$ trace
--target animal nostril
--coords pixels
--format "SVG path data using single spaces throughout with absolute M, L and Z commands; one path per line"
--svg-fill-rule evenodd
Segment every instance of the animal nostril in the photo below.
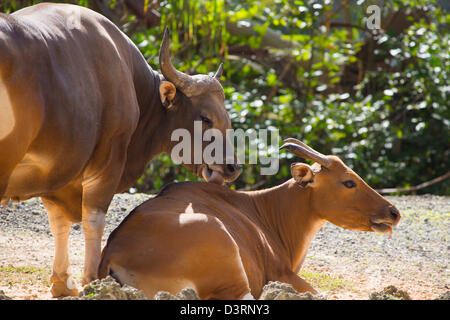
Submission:
M 227 173 L 232 174 L 236 173 L 235 172 L 240 170 L 240 166 L 237 164 L 230 164 L 226 166 L 227 172 Z
M 399 211 L 394 207 L 391 207 L 390 210 L 391 215 L 395 222 L 396 221 L 397 221 L 400 215 Z

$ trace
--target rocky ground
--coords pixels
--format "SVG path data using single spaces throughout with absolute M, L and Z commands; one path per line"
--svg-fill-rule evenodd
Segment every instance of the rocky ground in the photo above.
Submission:
M 434 299 L 440 296 L 448 296 L 450 286 L 448 265 L 449 257 L 450 197 L 424 196 L 388 197 L 401 211 L 402 219 L 392 236 L 358 232 L 342 229 L 326 223 L 313 241 L 300 275 L 313 285 L 326 299 L 367 299 L 378 296 L 374 292 L 383 292 L 384 288 L 394 286 L 414 299 Z M 0 292 L 13 299 L 50 299 L 49 286 L 54 247 L 46 213 L 39 199 L 32 199 L 24 202 L 14 203 L 0 209 Z M 115 196 L 107 215 L 107 223 L 103 239 L 103 246 L 110 233 L 134 207 L 151 197 L 143 194 L 120 194 Z M 71 269 L 75 280 L 80 284 L 84 255 L 84 243 L 80 224 L 74 224 L 70 236 L 70 251 Z

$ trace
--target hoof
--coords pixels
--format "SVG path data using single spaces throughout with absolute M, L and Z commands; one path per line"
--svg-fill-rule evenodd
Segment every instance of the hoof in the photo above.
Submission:
M 98 279 L 98 277 L 91 276 L 87 276 L 82 278 L 82 282 L 81 283 L 83 287 L 93 281 Z
M 68 277 L 65 279 L 54 279 L 54 277 L 52 277 L 51 282 L 52 282 L 52 286 L 50 290 L 53 297 L 77 296 L 79 295 L 79 293 L 70 277 Z

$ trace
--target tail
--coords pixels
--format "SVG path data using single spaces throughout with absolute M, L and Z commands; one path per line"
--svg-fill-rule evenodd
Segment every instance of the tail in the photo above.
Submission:
M 102 250 L 101 259 L 98 269 L 98 278 L 101 279 L 102 279 L 106 277 L 111 274 L 110 265 L 110 261 L 107 254 L 105 254 L 106 247 Z

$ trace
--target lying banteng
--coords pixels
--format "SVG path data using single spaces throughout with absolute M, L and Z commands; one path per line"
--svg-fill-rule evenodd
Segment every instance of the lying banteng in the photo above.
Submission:
M 99 276 L 104 277 L 110 274 L 123 284 L 127 284 L 143 290 L 150 298 L 160 289 L 174 294 L 186 286 L 191 286 L 197 291 L 201 299 L 235 299 L 259 297 L 265 284 L 269 281 L 279 281 L 289 283 L 300 292 L 317 292 L 294 272 L 302 265 L 312 240 L 326 220 L 343 228 L 363 231 L 390 232 L 400 219 L 399 211 L 388 201 L 371 188 L 336 156 L 324 156 L 298 140 L 290 139 L 282 147 L 303 158 L 315 161 L 312 166 L 302 163 L 293 163 L 291 167 L 292 179 L 276 187 L 258 191 L 242 192 L 230 190 L 222 186 L 209 183 L 182 183 L 169 185 L 156 197 L 139 206 L 112 232 L 102 253 Z

